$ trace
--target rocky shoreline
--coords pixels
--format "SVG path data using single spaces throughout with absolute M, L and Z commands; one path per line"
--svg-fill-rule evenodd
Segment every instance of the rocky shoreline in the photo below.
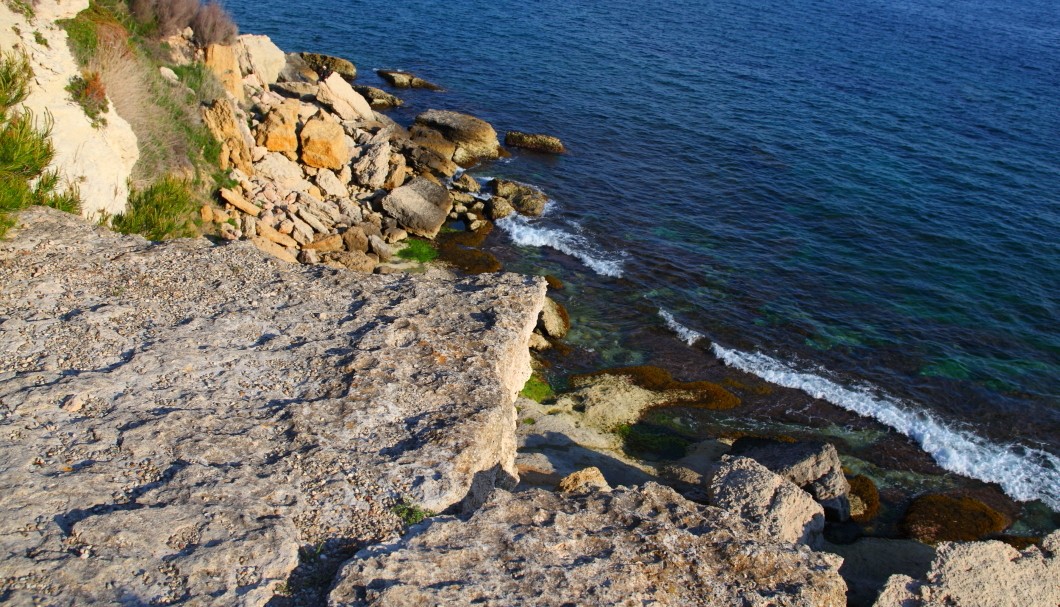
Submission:
M 825 542 L 825 520 L 841 523 L 866 513 L 865 494 L 852 487 L 832 444 L 744 439 L 699 442 L 665 463 L 632 457 L 629 445 L 665 448 L 665 434 L 639 434 L 638 423 L 648 411 L 670 404 L 724 410 L 741 402 L 728 389 L 708 382 L 682 382 L 644 367 L 574 377 L 569 391 L 543 404 L 517 396 L 531 376 L 531 350 L 559 346 L 570 322 L 542 279 L 493 272 L 463 277 L 438 268 L 406 273 L 398 255 L 416 239 L 443 240 L 452 222 L 479 238 L 507 214 L 539 215 L 547 198 L 533 186 L 495 179 L 486 190 L 463 169 L 506 154 L 492 125 L 448 110 L 426 110 L 406 129 L 378 111 L 401 103 L 395 94 L 351 84 L 358 70 L 349 60 L 309 53 L 285 53 L 264 36 L 244 35 L 232 46 L 212 45 L 198 58 L 184 35 L 171 40 L 176 58 L 204 60 L 230 94 L 202 111 L 204 120 L 222 144 L 222 164 L 234 183 L 200 213 L 219 238 L 153 243 L 112 233 L 61 213 L 37 208 L 22 213 L 0 252 L 0 424 L 4 429 L 1 510 L 0 599 L 15 604 L 324 604 L 334 605 L 511 604 L 897 605 L 1054 605 L 1060 602 L 1060 531 L 1021 551 L 999 542 L 910 546 L 897 540 L 845 549 Z M 506 144 L 562 154 L 563 143 L 547 136 L 509 132 Z M 442 89 L 403 72 L 380 73 L 392 86 Z M 873 573 L 870 552 L 902 554 Z

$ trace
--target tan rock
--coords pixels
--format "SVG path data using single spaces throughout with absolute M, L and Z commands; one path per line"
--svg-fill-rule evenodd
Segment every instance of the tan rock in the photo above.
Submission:
M 343 120 L 370 120 L 374 119 L 374 113 L 368 102 L 358 93 L 338 73 L 334 73 L 320 83 L 317 93 L 317 100 L 328 106 Z
M 368 236 L 361 227 L 354 226 L 347 229 L 342 235 L 343 242 L 346 250 L 352 252 L 358 252 L 367 253 L 369 246 Z
M 341 125 L 323 116 L 318 116 L 309 120 L 302 129 L 300 136 L 302 147 L 302 163 L 312 167 L 339 170 L 350 161 L 350 150 L 346 140 L 346 135 Z
M 261 250 L 283 261 L 290 263 L 298 263 L 297 258 L 286 248 L 275 242 L 259 236 L 250 237 L 250 241 Z
M 724 456 L 709 482 L 708 493 L 708 503 L 738 514 L 754 526 L 761 537 L 772 538 L 776 541 L 804 544 L 814 547 L 820 546 L 825 521 L 823 508 L 807 493 L 789 481 L 749 458 Z
M 257 227 L 259 236 L 267 240 L 285 247 L 296 247 L 298 243 L 291 237 L 279 231 L 264 223 L 259 223 Z M 292 228 L 293 231 L 293 223 Z
M 536 187 L 510 180 L 494 179 L 490 183 L 495 195 L 508 201 L 515 210 L 524 215 L 533 216 L 539 216 L 543 213 L 549 199 L 547 195 Z
M 373 110 L 384 110 L 402 106 L 405 102 L 398 97 L 380 89 L 375 87 L 360 85 L 353 85 L 354 90 L 367 100 Z
M 293 160 L 297 158 L 299 139 L 297 133 L 300 103 L 293 100 L 287 100 L 269 110 L 262 122 L 258 127 L 255 138 L 257 145 L 265 147 L 268 151 L 281 153 Z
M 245 34 L 238 37 L 238 44 L 241 50 L 238 54 L 241 70 L 244 76 L 252 73 L 256 75 L 266 87 L 276 82 L 280 73 L 286 65 L 286 54 L 274 44 L 268 36 L 260 35 Z
M 1060 603 L 1060 531 L 1055 531 L 1043 540 L 1042 549 L 1034 546 L 1022 551 L 998 541 L 941 544 L 930 570 L 924 579 L 917 580 L 905 575 L 891 576 L 875 603 L 875 607 L 1054 607 Z
M 570 322 L 568 314 L 565 308 L 550 297 L 548 297 L 539 322 L 539 326 L 545 334 L 553 338 L 558 339 L 565 337 L 570 328 Z
M 444 138 L 456 144 L 456 149 L 452 157 L 453 162 L 461 166 L 469 166 L 481 160 L 497 159 L 500 155 L 500 146 L 496 132 L 490 124 L 476 117 L 451 111 L 437 110 L 429 110 L 416 117 L 415 123 L 439 132 Z
M 571 493 L 581 491 L 588 491 L 595 490 L 610 491 L 611 488 L 599 468 L 594 467 L 590 467 L 571 474 L 560 480 L 558 484 L 558 489 L 563 493 Z
M 235 190 L 226 188 L 220 189 L 220 195 L 223 201 L 231 205 L 237 209 L 253 217 L 258 217 L 261 212 L 260 208 L 246 200 L 241 193 Z
M 213 135 L 222 145 L 220 157 L 220 166 L 224 171 L 235 167 L 250 177 L 256 173 L 252 163 L 251 143 L 245 135 L 236 116 L 235 108 L 229 99 L 217 99 L 210 105 L 202 108 L 202 117 L 204 122 Z
M 205 65 L 218 79 L 229 94 L 239 103 L 245 103 L 246 100 L 236 47 L 230 45 L 210 44 L 205 51 Z
M 364 146 L 361 156 L 353 165 L 353 178 L 360 184 L 366 187 L 377 189 L 384 187 L 390 172 L 391 145 L 387 142 L 383 141 Z
M 731 454 L 752 458 L 778 474 L 788 479 L 811 494 L 823 506 L 830 519 L 847 520 L 850 512 L 848 496 L 850 486 L 842 470 L 842 465 L 834 445 L 819 441 L 806 441 L 791 443 L 751 438 L 742 438 L 735 442 Z
M 376 261 L 363 252 L 357 251 L 339 251 L 328 253 L 325 257 L 326 261 L 336 262 L 343 267 L 358 272 L 371 273 L 376 265 Z
M 274 182 L 281 190 L 307 192 L 312 185 L 305 178 L 305 174 L 300 166 L 280 153 L 274 152 L 268 152 L 262 160 L 254 164 L 255 169 L 260 176 Z
M 515 493 L 499 491 L 467 520 L 442 516 L 412 530 L 398 542 L 369 547 L 345 564 L 329 597 L 331 607 L 365 606 L 420 607 L 427 605 L 489 605 L 550 607 L 611 605 L 724 606 L 846 607 L 845 585 L 838 572 L 840 558 L 752 535 L 739 517 L 720 509 L 698 505 L 655 483 L 648 483 L 642 487 L 620 487 L 614 490 L 559 494 L 536 489 Z
M 348 81 L 354 80 L 357 75 L 357 70 L 354 64 L 348 60 L 337 57 L 322 54 L 305 52 L 298 54 L 306 64 L 319 75 L 323 77 L 334 73 L 339 75 Z
M 408 72 L 388 70 L 377 70 L 377 74 L 383 79 L 391 85 L 397 88 L 420 88 L 437 91 L 444 90 L 440 86 L 427 81 Z
M 203 223 L 211 223 L 213 220 L 213 209 L 208 205 L 203 205 L 200 209 L 200 217 Z
M 303 246 L 304 250 L 314 250 L 320 252 L 342 251 L 344 247 L 343 237 L 337 233 L 331 235 L 321 236 L 312 242 Z
M 452 202 L 448 192 L 445 188 L 424 178 L 417 178 L 385 195 L 381 204 L 384 210 L 409 232 L 428 238 L 434 238 L 447 219 L 452 206 Z

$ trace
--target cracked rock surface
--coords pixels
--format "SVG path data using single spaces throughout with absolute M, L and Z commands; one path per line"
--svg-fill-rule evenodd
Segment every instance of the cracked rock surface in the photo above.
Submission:
M 370 275 L 278 263 L 245 242 L 216 247 L 201 239 L 152 244 L 139 237 L 123 237 L 55 211 L 36 208 L 24 212 L 0 249 L 0 582 L 0 599 L 14 604 L 196 604 L 263 605 L 287 582 L 302 547 L 342 545 L 351 550 L 394 536 L 401 524 L 390 508 L 400 497 L 436 512 L 478 505 L 493 486 L 515 483 L 515 393 L 530 375 L 527 345 L 545 299 L 545 281 L 512 275 L 490 275 L 458 280 L 446 275 Z
M 649 482 L 641 487 L 562 495 L 536 489 L 514 494 L 500 490 L 466 522 L 453 517 L 441 517 L 417 526 L 402 540 L 365 549 L 345 565 L 330 598 L 330 607 L 454 605 L 666 605 L 843 607 L 847 588 L 837 572 L 842 558 L 760 536 L 734 513 L 688 501 L 667 487 Z

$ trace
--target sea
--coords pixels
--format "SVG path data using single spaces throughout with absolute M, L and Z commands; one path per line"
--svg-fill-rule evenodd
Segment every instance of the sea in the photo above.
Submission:
M 581 366 L 598 368 L 677 359 L 711 360 L 820 400 L 910 439 L 948 473 L 999 485 L 1012 498 L 1060 510 L 1060 9 L 1055 0 L 673 0 L 667 2 L 524 0 L 364 0 L 226 0 L 243 32 L 267 34 L 284 50 L 336 54 L 358 65 L 358 82 L 385 88 L 375 69 L 408 69 L 446 91 L 395 91 L 407 104 L 390 115 L 405 125 L 426 109 L 449 109 L 482 117 L 498 129 L 556 134 L 570 150 L 560 157 L 523 152 L 470 170 L 482 182 L 496 176 L 539 186 L 551 199 L 542 218 L 504 218 L 485 244 L 510 270 L 558 276 L 567 285 L 561 296 L 575 323 L 567 342 L 584 354 Z

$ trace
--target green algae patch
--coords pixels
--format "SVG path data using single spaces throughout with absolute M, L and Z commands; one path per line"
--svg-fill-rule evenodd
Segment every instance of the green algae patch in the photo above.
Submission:
M 632 366 L 607 369 L 590 373 L 570 376 L 570 385 L 577 387 L 597 377 L 607 375 L 627 377 L 634 385 L 655 392 L 672 392 L 674 397 L 659 406 L 679 405 L 718 410 L 732 409 L 740 405 L 740 399 L 720 385 L 705 381 L 682 382 L 675 380 L 669 372 L 659 367 L 651 366 Z
M 541 403 L 553 398 L 555 393 L 547 381 L 535 373 L 527 381 L 520 393 L 520 395 L 536 402 Z
M 438 250 L 428 241 L 419 239 L 410 239 L 404 248 L 397 252 L 397 257 L 402 259 L 424 263 L 431 261 L 437 258 L 439 254 Z
M 638 422 L 634 424 L 621 424 L 615 428 L 615 432 L 622 441 L 624 451 L 629 455 L 641 458 L 646 457 L 656 459 L 679 459 L 687 455 L 688 449 L 691 442 L 685 438 L 658 426 Z
M 930 494 L 918 497 L 910 504 L 899 526 L 901 531 L 908 537 L 925 543 L 934 544 L 944 541 L 975 541 L 1000 532 L 1009 526 L 1011 522 L 1004 514 L 977 500 L 967 497 L 955 497 L 939 494 Z
M 857 523 L 867 523 L 876 518 L 880 509 L 880 498 L 878 489 L 872 479 L 864 475 L 858 475 L 849 479 L 850 488 L 849 497 L 851 504 L 851 518 Z

